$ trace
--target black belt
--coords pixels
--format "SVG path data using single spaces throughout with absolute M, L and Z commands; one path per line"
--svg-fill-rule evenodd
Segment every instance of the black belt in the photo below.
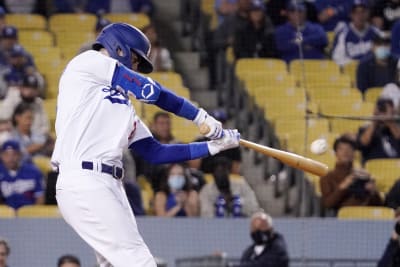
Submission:
M 112 166 L 102 163 L 101 164 L 101 171 L 102 173 L 106 173 L 111 175 L 115 178 L 118 179 L 122 179 L 124 175 L 124 169 L 120 167 L 114 165 Z M 94 163 L 90 161 L 82 161 L 82 168 L 85 169 L 90 170 L 94 170 Z

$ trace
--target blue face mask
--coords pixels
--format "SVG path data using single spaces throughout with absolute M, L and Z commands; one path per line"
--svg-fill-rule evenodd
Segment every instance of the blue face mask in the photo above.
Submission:
M 389 47 L 385 46 L 378 46 L 374 51 L 375 57 L 378 59 L 382 60 L 388 58 L 389 54 L 390 56 L 390 51 Z
M 185 177 L 182 175 L 170 175 L 168 179 L 168 183 L 169 187 L 173 190 L 181 190 L 185 184 Z

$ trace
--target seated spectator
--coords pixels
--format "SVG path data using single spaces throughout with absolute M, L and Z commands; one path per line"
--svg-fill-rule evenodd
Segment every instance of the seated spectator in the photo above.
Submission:
M 368 88 L 377 87 L 382 87 L 387 84 L 395 82 L 397 74 L 397 69 L 398 59 L 390 53 L 390 40 L 391 39 L 379 36 L 377 36 L 373 39 L 373 43 L 371 52 L 361 59 L 358 65 L 357 70 L 357 87 L 362 93 L 366 92 Z
M 263 2 L 254 0 L 249 11 L 248 21 L 245 27 L 239 29 L 235 32 L 233 48 L 236 59 L 242 58 L 276 57 L 277 53 L 276 52 L 273 31 L 273 26 L 271 21 L 265 12 L 265 6 Z
M 94 28 L 94 33 L 96 38 L 99 35 L 103 28 L 112 23 L 108 20 L 104 18 L 100 17 L 97 18 L 96 24 Z M 91 50 L 95 40 L 93 40 L 88 42 L 87 42 L 82 45 L 79 50 L 78 53 L 79 54 L 86 51 Z
M 16 107 L 21 103 L 25 103 L 31 105 L 33 110 L 34 116 L 31 130 L 36 133 L 40 133 L 46 135 L 49 133 L 49 121 L 45 110 L 43 104 L 43 100 L 39 96 L 39 81 L 35 75 L 24 75 L 24 77 L 21 85 L 14 86 L 9 89 L 5 98 L 0 104 L 0 118 L 6 120 L 10 120 Z
M 219 26 L 223 22 L 225 18 L 235 14 L 238 8 L 238 0 L 216 0 L 214 4 L 214 9 L 218 17 L 218 24 Z
M 301 46 L 304 59 L 320 59 L 324 58 L 324 49 L 328 43 L 327 37 L 325 32 L 321 26 L 307 21 L 305 4 L 296 4 L 290 3 L 288 7 L 288 22 L 285 24 L 278 27 L 275 32 L 276 47 L 280 53 L 282 59 L 289 63 L 291 60 L 300 58 L 299 46 Z M 299 37 L 298 29 L 301 33 L 301 37 Z
M 314 4 L 316 8 L 318 15 L 318 19 L 320 23 L 323 27 L 325 31 L 334 31 L 341 27 L 340 25 L 348 22 L 349 18 L 349 14 L 351 9 L 351 4 L 352 4 L 351 0 L 316 0 Z
M 218 158 L 215 162 L 215 166 L 213 172 L 214 182 L 205 184 L 200 192 L 200 213 L 202 217 L 247 217 L 260 210 L 257 200 L 253 191 L 244 179 L 231 179 L 230 176 L 231 162 L 225 158 Z
M 362 162 L 364 163 L 368 160 L 378 158 L 396 158 L 400 157 L 400 127 L 397 121 L 389 119 L 397 114 L 394 108 L 394 104 L 391 99 L 383 98 L 379 98 L 376 103 L 375 109 L 373 115 L 376 116 L 382 116 L 383 120 L 374 120 L 369 124 L 360 128 L 357 137 L 357 142 L 362 155 Z
M 400 179 L 398 179 L 393 185 L 390 189 L 385 196 L 385 206 L 395 209 L 400 208 Z M 392 174 L 395 175 L 397 174 Z
M 392 232 L 391 237 L 381 257 L 378 262 L 377 267 L 395 267 L 400 266 L 400 237 L 399 239 L 400 233 L 400 209 L 398 208 L 395 212 L 395 223 L 394 228 Z
M 0 45 L 0 49 L 4 55 L 2 55 L 2 59 L 1 63 L 5 65 L 7 61 L 7 57 L 12 53 L 15 53 L 19 51 L 26 57 L 26 64 L 33 67 L 35 66 L 34 61 L 32 55 L 28 53 L 24 47 L 19 43 L 18 33 L 18 29 L 16 27 L 9 25 L 7 25 L 2 29 L 1 34 Z M 15 49 L 17 48 L 18 50 Z
M 282 234 L 274 230 L 271 216 L 263 212 L 257 212 L 251 216 L 250 227 L 250 236 L 252 240 L 252 245 L 245 249 L 245 250 L 241 257 L 239 265 L 235 265 L 235 267 L 255 267 L 259 266 L 266 267 L 289 267 L 289 257 L 286 242 Z
M 10 254 L 10 248 L 7 241 L 4 238 L 0 237 L 0 267 L 6 267 L 8 266 L 7 262 L 8 257 Z
M 335 35 L 332 53 L 332 59 L 339 65 L 345 65 L 352 60 L 359 60 L 371 51 L 372 47 L 372 40 L 383 33 L 369 24 L 369 8 L 366 0 L 353 0 L 350 16 L 352 21 L 345 26 Z
M 57 262 L 57 267 L 79 267 L 81 266 L 79 258 L 73 255 L 68 254 L 60 257 L 59 258 Z
M 399 57 L 400 57 L 400 20 L 396 21 L 391 29 L 391 51 L 394 56 Z
M 371 13 L 372 21 L 373 25 L 379 29 L 383 31 L 390 31 L 393 25 L 400 17 L 400 2 L 397 0 L 376 0 L 371 8 L 372 14 Z
M 355 141 L 347 136 L 343 135 L 335 140 L 333 147 L 336 157 L 336 165 L 328 174 L 320 179 L 320 184 L 322 196 L 322 203 L 325 208 L 330 209 L 336 213 L 341 207 L 348 206 L 377 206 L 382 204 L 382 201 L 376 187 L 375 183 L 367 172 L 361 169 L 355 169 L 353 165 L 356 146 Z
M 29 104 L 21 102 L 15 109 L 12 117 L 12 121 L 14 128 L 11 136 L 20 143 L 22 147 L 22 151 L 25 159 L 35 156 L 39 155 L 46 156 L 50 156 L 50 151 L 48 151 L 53 149 L 46 147 L 52 145 L 47 141 L 51 141 L 48 136 L 40 132 L 36 132 L 32 131 L 32 126 L 34 114 L 33 107 Z
M 172 71 L 173 69 L 173 63 L 169 50 L 165 47 L 161 45 L 156 29 L 154 25 L 150 24 L 142 29 L 143 33 L 146 35 L 150 42 L 151 46 L 151 48 L 149 58 L 153 65 L 153 71 Z
M 2 178 L 0 181 L 0 195 L 3 199 L 5 204 L 15 209 L 17 209 L 25 205 L 44 204 L 43 176 L 39 169 L 34 165 L 28 161 L 23 160 L 20 146 L 18 142 L 13 140 L 8 140 L 1 147 L 1 154 L 0 173 Z
M 199 216 L 199 199 L 198 194 L 192 187 L 190 181 L 190 177 L 188 177 L 188 169 L 182 164 L 177 163 L 169 165 L 166 169 L 165 175 L 162 176 L 160 183 L 160 190 L 155 194 L 154 201 L 155 216 L 174 217 L 190 217 Z

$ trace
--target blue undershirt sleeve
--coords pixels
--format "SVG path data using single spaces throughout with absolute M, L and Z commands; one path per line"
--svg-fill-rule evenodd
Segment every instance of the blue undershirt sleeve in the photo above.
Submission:
M 209 155 L 207 143 L 205 142 L 200 142 L 185 144 L 162 144 L 152 137 L 146 137 L 148 138 L 141 139 L 131 144 L 129 148 L 139 154 L 142 158 L 150 163 L 154 164 L 158 164 L 178 162 L 204 157 Z

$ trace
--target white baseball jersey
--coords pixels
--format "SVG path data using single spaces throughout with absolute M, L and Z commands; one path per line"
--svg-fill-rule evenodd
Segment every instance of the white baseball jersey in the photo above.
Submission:
M 58 165 L 64 162 L 88 160 L 97 160 L 114 165 L 121 166 L 122 150 L 133 142 L 152 135 L 148 129 L 136 115 L 133 107 L 128 97 L 120 91 L 111 88 L 111 82 L 117 61 L 98 52 L 92 50 L 83 53 L 74 58 L 67 66 L 60 80 L 57 106 L 56 129 L 57 138 L 52 158 L 53 164 Z

